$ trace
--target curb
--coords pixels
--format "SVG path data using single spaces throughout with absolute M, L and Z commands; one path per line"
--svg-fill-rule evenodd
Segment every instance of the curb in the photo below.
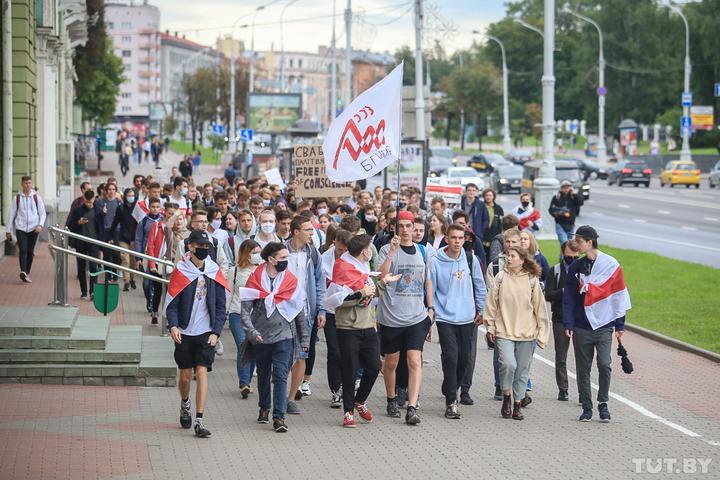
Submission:
M 692 354 L 700 356 L 717 363 L 720 363 L 720 354 L 695 346 L 642 327 L 626 323 L 624 328 L 627 330 L 676 349 L 682 350 Z

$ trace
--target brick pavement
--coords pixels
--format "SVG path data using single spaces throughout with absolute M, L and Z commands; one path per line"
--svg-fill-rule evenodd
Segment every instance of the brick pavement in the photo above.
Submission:
M 287 418 L 291 430 L 285 435 L 274 434 L 268 425 L 257 425 L 257 395 L 242 401 L 236 384 L 233 337 L 225 330 L 226 355 L 218 358 L 210 378 L 210 397 L 205 420 L 214 435 L 203 441 L 177 426 L 178 394 L 174 388 L 56 386 L 52 385 L 0 385 L 0 479 L 113 479 L 278 478 L 291 476 L 298 479 L 351 478 L 565 478 L 610 479 L 647 477 L 636 473 L 635 458 L 712 458 L 707 478 L 720 478 L 720 419 L 712 402 L 720 395 L 720 365 L 628 333 L 624 341 L 637 370 L 630 376 L 622 373 L 615 355 L 612 391 L 637 405 L 636 409 L 613 398 L 610 403 L 612 424 L 576 422 L 580 409 L 575 402 L 557 403 L 553 369 L 538 358 L 533 362 L 534 400 L 521 423 L 499 417 L 500 403 L 492 400 L 492 353 L 480 346 L 473 392 L 475 406 L 461 408 L 462 420 L 445 420 L 438 344 L 427 344 L 421 403 L 422 424 L 413 428 L 383 415 L 385 401 L 381 377 L 368 403 L 377 417 L 373 424 L 360 423 L 354 431 L 341 428 L 341 411 L 330 409 L 325 377 L 325 343 L 319 342 L 312 396 L 299 402 L 304 414 Z M 33 271 L 35 282 L 30 286 L 19 283 L 15 256 L 0 260 L 0 301 L 4 305 L 45 305 L 52 297 L 52 263 L 43 244 Z M 158 334 L 158 328 L 149 326 L 140 290 L 124 294 L 118 311 L 111 317 L 114 323 L 143 324 L 145 334 Z M 684 433 L 649 415 L 656 415 L 685 429 Z M 71 303 L 79 303 L 79 289 L 71 287 Z M 536 354 L 551 361 L 552 347 Z M 84 315 L 92 311 L 89 302 L 80 305 Z M 578 395 L 571 381 L 571 400 Z M 72 261 L 69 277 L 74 278 L 74 265 Z

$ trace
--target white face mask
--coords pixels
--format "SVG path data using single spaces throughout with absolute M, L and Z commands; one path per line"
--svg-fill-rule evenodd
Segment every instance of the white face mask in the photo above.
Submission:
M 366 213 L 365 219 L 367 222 L 371 222 L 372 223 L 377 221 L 377 217 L 374 215 L 367 215 Z
M 270 200 L 268 199 L 264 199 L 263 201 L 263 205 L 266 206 L 270 206 Z
M 320 208 L 317 210 L 318 214 L 318 215 L 322 215 L 327 213 L 328 211 L 328 209 L 326 208 Z
M 189 191 L 187 187 L 183 188 L 182 188 L 180 192 L 180 195 L 184 196 L 188 194 L 188 190 Z
M 266 222 L 261 224 L 261 229 L 264 233 L 269 234 L 274 233 L 275 231 L 275 224 L 270 222 Z
M 263 260 L 260 253 L 252 253 L 250 256 L 250 263 L 254 265 L 259 265 L 264 262 L 263 261 Z
M 212 230 L 218 230 L 221 226 L 221 220 L 219 219 L 217 219 L 210 222 L 210 226 L 214 229 Z

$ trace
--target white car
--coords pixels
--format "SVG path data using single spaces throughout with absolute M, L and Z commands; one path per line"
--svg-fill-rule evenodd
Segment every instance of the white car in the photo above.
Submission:
M 479 190 L 483 190 L 485 187 L 485 180 L 479 176 L 477 171 L 471 167 L 452 167 L 447 169 L 447 178 L 451 180 L 459 181 L 460 184 L 464 186 L 470 183 L 475 184 Z

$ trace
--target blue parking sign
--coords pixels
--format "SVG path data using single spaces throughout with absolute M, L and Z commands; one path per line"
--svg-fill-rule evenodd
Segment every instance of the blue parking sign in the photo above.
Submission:
M 254 131 L 251 129 L 241 129 L 240 134 L 240 140 L 243 142 L 251 142 L 253 141 L 253 137 Z
M 687 116 L 682 116 L 681 119 L 681 127 L 686 127 L 688 128 L 692 126 L 692 121 L 691 117 Z

